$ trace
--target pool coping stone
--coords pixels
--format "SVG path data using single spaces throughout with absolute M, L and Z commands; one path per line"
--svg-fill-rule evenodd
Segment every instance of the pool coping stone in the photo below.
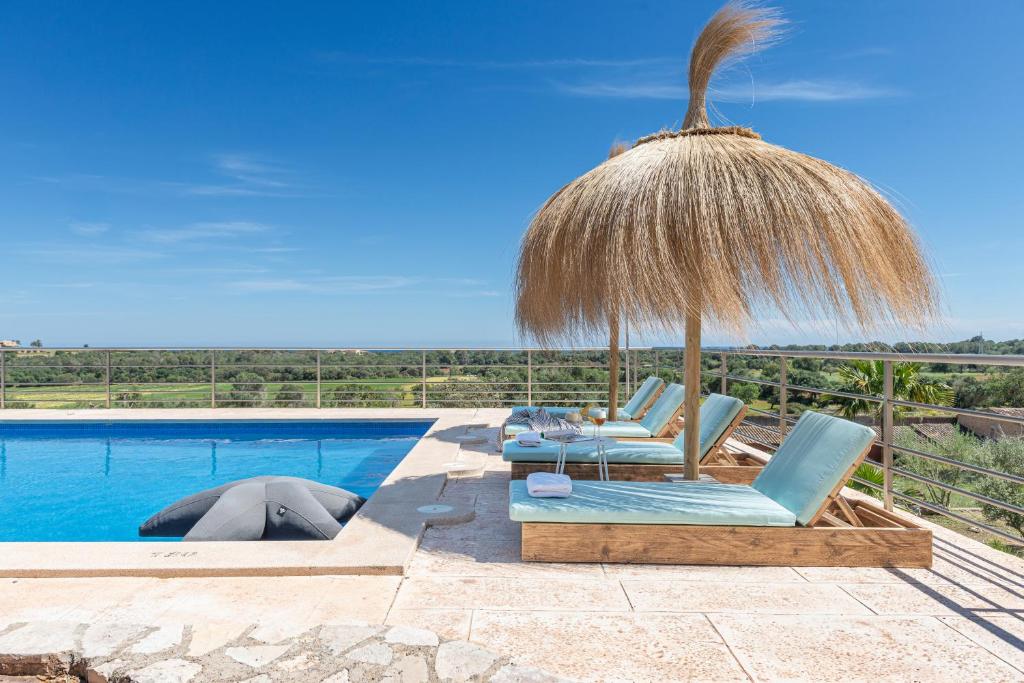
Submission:
M 176 577 L 331 575 L 403 575 L 427 526 L 462 523 L 473 519 L 474 507 L 455 504 L 440 512 L 420 511 L 416 508 L 437 503 L 448 476 L 447 464 L 460 459 L 462 443 L 457 437 L 467 435 L 473 424 L 496 426 L 508 411 L 465 409 L 348 409 L 242 409 L 220 408 L 216 409 L 84 409 L 80 410 L 12 409 L 0 411 L 0 421 L 34 422 L 110 421 L 337 420 L 434 420 L 432 425 L 333 541 L 323 542 L 216 542 L 184 544 L 180 542 L 5 542 L 0 557 L 0 577 L 17 578 L 139 576 L 163 578 Z

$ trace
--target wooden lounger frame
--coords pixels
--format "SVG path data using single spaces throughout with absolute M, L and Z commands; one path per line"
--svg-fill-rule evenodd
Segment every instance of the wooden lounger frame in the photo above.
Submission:
M 746 415 L 747 409 L 745 404 L 712 446 L 702 462 L 700 472 L 711 476 L 721 483 L 750 484 L 766 462 L 750 454 L 732 454 L 725 449 L 724 444 Z M 608 463 L 608 468 L 611 481 L 665 481 L 665 474 L 679 474 L 682 470 L 681 465 Z M 532 472 L 554 472 L 555 463 L 529 462 L 513 462 L 511 468 L 511 479 L 524 479 Z M 566 463 L 564 472 L 572 478 L 580 480 L 599 480 L 597 463 Z M 618 438 L 617 441 L 650 442 L 651 438 L 630 438 Z M 676 422 L 675 418 L 669 422 Z
M 858 458 L 807 525 L 792 527 L 712 526 L 623 524 L 523 523 L 521 552 L 523 561 L 766 566 L 921 567 L 930 567 L 932 563 L 932 532 L 875 505 L 841 498 L 840 491 L 867 454 L 870 446 Z

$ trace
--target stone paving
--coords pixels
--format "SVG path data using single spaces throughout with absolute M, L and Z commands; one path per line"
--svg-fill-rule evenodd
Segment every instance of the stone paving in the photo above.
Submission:
M 519 527 L 507 519 L 507 469 L 490 444 L 463 446 L 459 458 L 477 465 L 473 475 L 447 482 L 441 500 L 474 509 L 474 519 L 464 524 L 428 528 L 402 576 L 0 579 L 0 653 L 28 648 L 39 654 L 70 652 L 99 666 L 129 654 L 134 658 L 116 672 L 140 671 L 163 662 L 150 680 L 172 680 L 170 670 L 194 674 L 191 680 L 320 681 L 390 680 L 605 681 L 771 681 L 1024 681 L 1024 562 L 935 526 L 935 562 L 932 569 L 767 568 L 523 563 L 519 560 Z M 365 628 L 366 637 L 332 650 L 328 634 Z M 499 424 L 501 411 L 477 411 L 473 424 Z
M 512 664 L 510 659 L 473 643 L 441 639 L 434 631 L 406 626 L 387 626 L 355 623 L 320 627 L 298 635 L 270 642 L 253 630 L 198 656 L 194 654 L 190 629 L 154 627 L 117 622 L 82 624 L 70 622 L 35 622 L 9 628 L 0 634 L 0 651 L 19 654 L 0 655 L 0 671 L 15 680 L 86 681 L 93 683 L 187 683 L 191 681 L 233 681 L 255 683 L 318 681 L 325 683 L 414 683 L 430 681 L 553 682 L 563 680 L 542 671 Z

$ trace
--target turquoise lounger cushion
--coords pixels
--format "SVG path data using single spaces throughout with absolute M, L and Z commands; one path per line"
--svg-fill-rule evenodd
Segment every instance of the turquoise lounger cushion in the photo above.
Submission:
M 655 376 L 650 376 L 641 384 L 625 407 L 618 412 L 618 419 L 629 419 L 633 415 L 637 415 L 641 412 L 643 408 L 649 404 L 658 390 L 664 385 L 664 381 L 660 378 Z
M 638 415 L 644 407 L 649 404 L 659 389 L 665 384 L 661 378 L 654 376 L 649 376 L 638 388 L 624 407 L 617 409 L 617 420 L 630 420 L 634 415 Z M 584 405 L 566 407 L 562 406 L 556 407 L 543 406 L 544 410 L 549 414 L 563 419 L 568 413 L 581 411 Z M 512 408 L 513 412 L 521 411 L 535 406 L 517 406 Z
M 854 422 L 806 410 L 777 451 L 752 484 L 753 488 L 769 497 L 796 515 L 797 521 L 803 525 L 808 523 L 834 489 L 843 481 L 848 471 L 876 437 L 872 429 Z
M 684 386 L 677 384 L 670 384 L 664 390 L 639 423 L 649 432 L 654 435 L 662 433 L 670 420 L 683 403 L 684 397 Z
M 606 422 L 601 429 L 602 436 L 611 437 L 631 437 L 648 438 L 653 436 L 651 432 L 644 428 L 641 423 L 622 421 Z M 505 427 L 506 435 L 515 435 L 529 430 L 528 426 L 511 424 Z M 596 427 L 591 423 L 584 423 L 582 427 L 582 433 L 586 435 L 595 435 Z
M 569 413 L 582 411 L 583 406 L 567 407 L 553 407 L 543 406 L 544 410 L 550 415 L 564 419 Z M 628 420 L 632 418 L 632 413 L 620 407 L 617 415 L 617 419 L 624 420 Z M 517 406 L 512 409 L 513 412 L 521 411 L 529 408 L 526 406 Z
M 657 442 L 621 442 L 607 446 L 608 463 L 629 464 L 682 465 L 684 460 L 682 451 L 669 444 Z M 504 443 L 502 449 L 503 460 L 510 462 L 528 462 L 555 463 L 560 449 L 556 442 L 546 442 L 537 447 L 524 447 L 512 438 Z M 572 463 L 597 463 L 596 449 L 593 441 L 567 445 L 566 461 Z
M 683 464 L 683 436 L 681 433 L 671 444 L 653 443 L 621 443 L 608 447 L 608 462 L 620 464 Z M 738 399 L 718 394 L 711 394 L 703 403 L 700 410 L 701 458 L 706 457 L 712 447 L 743 407 L 743 402 Z M 502 447 L 503 459 L 510 462 L 555 462 L 560 447 L 554 442 L 545 442 L 539 447 L 522 447 L 513 439 L 505 442 Z M 593 443 L 570 444 L 566 458 L 566 462 L 597 462 L 596 449 Z
M 573 493 L 568 498 L 534 498 L 529 496 L 525 480 L 510 481 L 510 519 L 519 522 L 618 524 L 675 524 L 729 526 L 795 526 L 793 513 L 749 486 L 699 482 L 677 483 L 573 481 Z
M 700 410 L 700 433 L 701 457 L 706 456 L 711 447 L 722 435 L 743 408 L 743 400 L 719 394 L 710 394 L 702 404 Z M 676 441 L 679 448 L 683 447 L 682 433 Z

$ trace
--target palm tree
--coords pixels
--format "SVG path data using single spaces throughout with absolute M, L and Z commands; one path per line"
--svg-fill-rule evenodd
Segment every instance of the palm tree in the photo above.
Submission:
M 921 376 L 922 363 L 896 362 L 893 366 L 893 399 L 945 406 L 953 405 L 954 393 L 950 386 L 942 382 Z M 843 383 L 843 390 L 852 393 L 876 396 L 882 396 L 884 391 L 884 361 L 853 361 L 839 368 L 838 372 Z M 837 397 L 841 414 L 849 420 L 861 414 L 873 414 L 877 420 L 881 417 L 881 403 L 867 400 Z M 894 412 L 905 412 L 908 408 L 896 406 Z

